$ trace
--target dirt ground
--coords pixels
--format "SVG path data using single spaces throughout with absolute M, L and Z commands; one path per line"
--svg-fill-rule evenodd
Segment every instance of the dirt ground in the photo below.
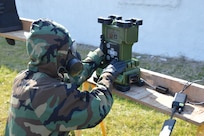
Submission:
M 204 80 L 204 66 L 204 61 L 200 61 L 190 60 L 183 56 L 177 57 L 178 58 L 173 58 L 161 56 L 156 56 L 145 54 L 133 53 L 132 55 L 133 57 L 138 59 L 140 63 L 140 67 L 146 69 L 150 70 L 164 74 L 179 78 L 190 81 L 197 80 Z M 94 49 L 97 47 L 87 45 L 79 44 L 78 47 L 78 49 L 80 53 L 83 52 L 82 55 L 83 58 L 85 56 L 83 55 L 88 53 L 86 52 Z M 204 84 L 204 81 L 202 82 L 200 82 L 200 84 Z

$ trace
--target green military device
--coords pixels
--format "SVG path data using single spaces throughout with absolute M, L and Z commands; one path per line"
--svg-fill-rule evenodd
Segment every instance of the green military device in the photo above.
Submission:
M 112 60 L 112 59 L 116 59 L 127 62 L 127 66 L 124 72 L 117 77 L 114 84 L 116 88 L 117 89 L 121 91 L 128 91 L 130 88 L 130 84 L 135 84 L 139 85 L 141 84 L 140 79 L 140 75 L 139 60 L 135 58 L 132 58 L 132 45 L 138 41 L 138 34 L 139 26 L 142 25 L 142 20 L 133 18 L 126 20 L 122 20 L 122 16 L 116 16 L 112 15 L 106 18 L 102 17 L 98 17 L 98 23 L 101 23 L 102 25 L 101 46 L 103 47 L 103 51 L 105 54 L 105 59 L 104 64 L 106 64 Z M 105 66 L 104 67 L 98 68 L 96 72 L 97 75 L 101 75 L 100 74 Z

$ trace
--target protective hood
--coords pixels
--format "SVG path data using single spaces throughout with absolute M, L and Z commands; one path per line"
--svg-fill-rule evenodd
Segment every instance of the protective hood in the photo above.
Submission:
M 59 68 L 65 66 L 67 54 L 68 49 L 69 49 L 73 42 L 71 38 L 67 29 L 61 25 L 53 21 L 48 20 L 44 19 L 40 19 L 38 20 L 33 22 L 31 28 L 30 33 L 27 38 L 28 39 L 26 44 L 27 48 L 27 51 L 30 58 L 30 61 L 28 65 L 28 69 L 31 71 L 36 72 L 42 72 L 47 74 L 52 77 L 57 77 Z

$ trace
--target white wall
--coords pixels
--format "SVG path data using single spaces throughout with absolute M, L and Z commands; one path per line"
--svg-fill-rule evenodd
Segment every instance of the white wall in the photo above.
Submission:
M 200 0 L 193 1 L 189 0 L 111 0 L 102 0 L 104 1 L 96 0 L 49 0 L 16 0 L 17 7 L 19 16 L 22 17 L 34 19 L 43 18 L 49 18 L 58 22 L 67 27 L 73 37 L 78 42 L 98 46 L 100 42 L 101 24 L 97 23 L 97 19 L 99 16 L 106 17 L 111 14 L 121 15 L 125 19 L 132 17 L 140 18 L 143 19 L 143 24 L 140 28 L 139 33 L 139 39 L 138 43 L 134 44 L 133 49 L 134 52 L 151 54 L 152 55 L 160 55 L 172 57 L 185 56 L 191 59 L 200 60 L 204 61 L 204 24 L 203 26 L 204 16 L 203 12 L 204 6 L 204 1 Z

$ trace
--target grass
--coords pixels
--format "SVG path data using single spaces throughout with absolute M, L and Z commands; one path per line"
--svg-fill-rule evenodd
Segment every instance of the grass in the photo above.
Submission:
M 158 136 L 164 121 L 169 118 L 169 116 L 142 105 L 120 97 L 113 94 L 115 102 L 111 111 L 108 115 L 104 121 L 105 122 L 106 130 L 108 136 Z M 0 86 L 1 90 L 0 99 L 0 107 L 1 105 L 0 114 L 0 135 L 3 135 L 4 130 L 7 116 L 8 116 L 8 111 L 11 92 L 12 83 L 14 78 L 18 72 L 26 68 L 28 60 L 25 47 L 25 43 L 19 42 L 18 41 L 16 46 L 11 46 L 7 44 L 3 38 L 0 38 L 0 76 Z M 204 70 L 201 62 L 197 63 L 194 61 L 189 61 L 184 58 L 178 58 L 174 59 L 170 58 L 164 58 L 157 56 L 152 56 L 140 54 L 137 54 L 140 58 L 141 67 L 166 74 L 169 74 L 181 78 L 188 80 L 192 80 L 203 77 Z M 195 136 L 196 134 L 197 126 L 191 124 L 177 118 L 177 122 L 172 135 L 175 136 Z M 91 135 L 96 136 L 101 136 L 101 129 L 99 125 L 94 128 L 90 129 L 82 130 L 82 136 L 89 136 Z M 93 49 L 92 47 L 84 49 L 84 45 L 79 45 L 82 54 L 82 58 L 89 50 Z M 196 64 L 196 66 L 190 65 L 191 64 Z M 181 61 L 184 62 L 181 66 Z

